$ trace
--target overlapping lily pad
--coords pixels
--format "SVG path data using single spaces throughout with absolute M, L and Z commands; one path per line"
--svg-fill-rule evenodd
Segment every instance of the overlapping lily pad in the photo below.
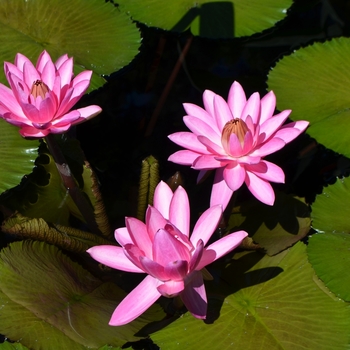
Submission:
M 212 38 L 226 38 L 246 36 L 254 34 L 270 27 L 285 17 L 287 10 L 292 4 L 292 0 L 254 0 L 248 2 L 244 0 L 229 1 L 211 0 L 200 0 L 195 2 L 188 0 L 175 0 L 170 3 L 162 0 L 120 0 L 118 3 L 121 9 L 128 12 L 135 20 L 142 22 L 149 26 L 157 27 L 168 30 L 183 31 L 190 27 L 193 34 Z
M 292 109 L 291 119 L 296 120 L 307 120 L 311 122 L 307 132 L 325 146 L 350 157 L 350 101 L 348 97 L 350 76 L 350 62 L 347 58 L 350 54 L 350 38 L 337 38 L 323 43 L 316 43 L 296 51 L 290 55 L 281 59 L 268 75 L 268 88 L 275 91 L 277 98 L 277 106 L 280 110 L 285 109 Z
M 333 350 L 348 349 L 348 343 L 350 320 L 350 313 L 347 304 L 331 295 L 328 291 L 321 290 L 314 281 L 314 272 L 307 260 L 306 247 L 301 243 L 297 243 L 294 247 L 273 257 L 262 256 L 255 252 L 244 255 L 232 261 L 220 275 L 220 270 L 210 272 L 218 273 L 213 282 L 207 284 L 209 292 L 209 308 L 206 322 L 195 319 L 188 312 L 166 328 L 152 335 L 153 341 L 162 348 L 169 350 L 182 348 L 191 349 L 197 349 L 202 344 L 211 349 L 255 349 L 259 350 L 272 349 L 292 350 L 297 349 L 312 349 Z
M 21 340 L 22 344 L 32 349 L 43 349 L 47 350 L 99 348 L 107 344 L 115 346 L 121 346 L 127 341 L 138 340 L 133 335 L 149 321 L 164 317 L 164 313 L 156 305 L 142 316 L 130 324 L 120 327 L 110 327 L 108 323 L 111 315 L 119 301 L 125 296 L 124 292 L 113 283 L 103 283 L 59 251 L 56 247 L 41 242 L 25 241 L 11 244 L 9 248 L 3 249 L 0 254 L 0 332 L 13 340 Z
M 0 61 L 13 61 L 16 53 L 21 52 L 35 62 L 40 53 L 45 49 L 49 52 L 54 60 L 66 53 L 74 57 L 75 67 L 75 74 L 84 69 L 94 70 L 91 89 L 103 85 L 104 81 L 99 75 L 107 75 L 118 70 L 129 63 L 138 52 L 138 48 L 140 44 L 140 34 L 136 26 L 125 13 L 121 13 L 112 3 L 99 0 L 13 0 L 0 2 Z M 1 68 L 0 73 L 0 81 L 5 83 L 5 78 Z

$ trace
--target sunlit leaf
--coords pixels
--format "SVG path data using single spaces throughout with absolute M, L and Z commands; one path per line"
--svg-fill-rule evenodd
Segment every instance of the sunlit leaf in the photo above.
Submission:
M 243 0 L 230 1 L 210 0 L 199 0 L 195 2 L 188 0 L 175 0 L 170 3 L 160 0 L 120 0 L 118 3 L 121 9 L 130 13 L 133 19 L 144 23 L 149 26 L 162 28 L 168 30 L 183 31 L 190 27 L 193 34 L 212 38 L 224 38 L 237 37 L 251 35 L 273 26 L 277 22 L 285 17 L 288 8 L 292 5 L 292 1 L 288 0 L 255 0 L 247 2 Z
M 4 341 L 6 342 L 0 344 L 0 350 L 29 350 L 29 349 L 21 344 L 16 342 L 17 343 L 11 343 L 7 341 Z
M 350 141 L 350 104 L 348 96 L 348 88 L 350 77 L 350 62 L 346 59 L 350 54 L 350 39 L 342 37 L 321 43 L 315 43 L 304 48 L 297 50 L 290 55 L 282 58 L 270 72 L 268 78 L 269 89 L 273 90 L 277 96 L 277 106 L 280 110 L 287 109 L 292 109 L 291 119 L 296 120 L 307 120 L 311 122 L 307 132 L 325 146 L 350 157 L 350 150 L 348 146 Z
M 140 44 L 140 34 L 135 25 L 126 14 L 120 12 L 112 3 L 99 0 L 5 0 L 0 2 L 0 61 L 8 61 L 13 62 L 16 53 L 21 52 L 35 62 L 40 53 L 45 49 L 49 52 L 54 60 L 66 53 L 74 58 L 76 74 L 83 69 L 94 70 L 91 89 L 101 86 L 106 81 L 99 75 L 110 74 L 118 70 L 129 63 L 138 52 L 138 48 Z M 5 83 L 5 77 L 0 69 L 0 81 Z
M 350 310 L 346 303 L 334 297 L 330 292 L 320 289 L 314 280 L 314 272 L 307 260 L 306 247 L 301 243 L 297 243 L 294 247 L 273 257 L 263 256 L 256 252 L 251 252 L 233 260 L 221 274 L 219 269 L 215 278 L 215 267 L 210 271 L 214 273 L 215 280 L 207 284 L 209 291 L 209 304 L 207 321 L 203 322 L 187 313 L 164 329 L 152 335 L 152 339 L 159 347 L 169 350 L 182 348 L 191 349 L 200 348 L 203 343 L 207 349 L 256 349 L 260 350 L 271 349 L 291 350 L 300 349 L 312 349 L 333 350 L 348 349 L 348 343 L 350 320 Z

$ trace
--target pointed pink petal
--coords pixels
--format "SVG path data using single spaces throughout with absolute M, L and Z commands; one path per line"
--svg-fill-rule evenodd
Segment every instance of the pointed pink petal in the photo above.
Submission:
M 20 53 L 17 53 L 15 57 L 14 63 L 17 68 L 18 68 L 22 73 L 24 69 L 24 65 L 26 62 L 30 62 L 31 63 L 29 59 L 27 57 Z
M 176 226 L 171 223 L 169 223 L 165 225 L 165 230 L 167 231 L 187 248 L 189 252 L 192 252 L 194 249 L 194 247 L 192 243 L 189 239 L 187 235 L 184 234 L 176 228 Z
M 189 277 L 189 280 L 184 290 L 180 295 L 183 302 L 190 313 L 195 317 L 201 319 L 205 319 L 207 311 L 207 300 L 205 288 L 201 272 L 194 271 Z
M 282 169 L 276 165 L 270 162 L 262 160 L 260 163 L 256 164 L 246 165 L 245 168 L 247 172 L 251 172 L 253 173 L 262 179 L 278 183 L 284 183 L 285 177 L 284 173 Z
M 153 207 L 157 209 L 163 217 L 169 219 L 169 213 L 170 203 L 173 197 L 173 193 L 171 189 L 165 182 L 161 181 L 160 182 L 156 187 L 154 194 L 153 203 Z
M 213 243 L 206 248 L 204 250 L 201 261 L 199 263 L 196 268 L 196 270 L 199 270 L 216 260 L 230 252 L 239 246 L 244 238 L 249 235 L 244 231 L 237 231 L 226 236 Z
M 52 62 L 51 58 L 47 51 L 45 49 L 39 56 L 37 61 L 36 68 L 42 75 L 42 73 L 43 71 L 45 66 L 48 62 Z M 56 72 L 56 69 L 55 70 Z
M 251 131 L 247 131 L 245 135 L 244 140 L 242 152 L 242 154 L 246 154 L 250 153 L 250 152 L 253 147 L 253 138 L 252 133 Z
M 246 96 L 244 91 L 241 85 L 236 81 L 232 84 L 232 85 L 229 91 L 228 100 L 227 102 L 232 112 L 233 118 L 233 119 L 237 118 L 241 118 L 241 115 L 244 107 L 246 103 Z
M 118 243 L 122 246 L 123 246 L 127 244 L 133 244 L 133 241 L 131 237 L 130 236 L 129 232 L 126 227 L 122 227 L 115 230 L 114 235 L 115 238 Z
M 241 164 L 236 164 L 232 162 L 225 167 L 223 172 L 223 176 L 228 186 L 233 192 L 237 190 L 241 187 L 244 182 L 246 176 L 246 172 L 244 166 L 239 165 Z
M 164 218 L 162 214 L 155 208 L 151 206 L 149 206 L 146 212 L 146 225 L 148 233 L 149 236 L 151 241 L 153 242 L 155 233 L 160 229 L 165 227 L 165 225 L 169 222 L 165 219 L 169 219 L 168 218 Z
M 48 86 L 49 90 L 53 90 L 54 83 L 56 78 L 56 68 L 52 61 L 50 59 L 45 65 L 43 68 L 41 76 L 41 80 Z
M 65 61 L 67 61 L 69 58 L 67 54 L 63 54 L 65 55 L 60 56 L 55 63 L 56 68 L 59 69 Z
M 259 200 L 263 203 L 267 204 L 268 205 L 273 205 L 275 200 L 275 195 L 273 189 L 268 181 L 266 181 L 262 179 L 256 175 L 250 172 L 247 172 L 246 183 L 247 186 L 251 193 Z
M 181 280 L 187 275 L 189 267 L 189 262 L 185 260 L 176 260 L 178 261 L 173 261 L 168 263 L 164 268 L 165 273 L 168 278 L 168 279 L 172 280 L 177 281 Z
M 255 93 L 251 95 L 242 111 L 241 118 L 244 122 L 246 120 L 247 116 L 251 117 L 254 124 L 255 124 L 259 123 L 260 111 L 260 97 L 258 92 Z
M 183 280 L 176 281 L 172 280 L 171 280 L 164 283 L 157 287 L 157 290 L 164 296 L 170 298 L 176 296 L 183 291 L 185 287 L 184 282 Z
M 161 282 L 151 276 L 147 276 L 140 284 L 127 295 L 117 307 L 113 313 L 109 323 L 109 325 L 114 326 L 120 326 L 128 323 L 134 320 L 150 307 L 161 295 L 157 289 L 158 286 Z
M 310 122 L 304 121 L 299 121 L 295 122 L 289 123 L 283 126 L 275 133 L 274 137 L 282 139 L 285 143 L 288 143 L 293 140 L 298 136 L 308 127 L 309 123 Z
M 217 95 L 213 92 L 209 90 L 205 90 L 203 94 L 203 103 L 206 111 L 207 111 L 211 118 L 214 118 L 215 113 L 214 110 L 214 96 Z
M 196 223 L 191 236 L 190 239 L 193 245 L 197 246 L 198 241 L 202 240 L 205 246 L 209 240 L 216 229 L 219 223 L 222 216 L 222 205 L 215 205 L 206 210 L 200 217 Z
M 28 61 L 24 63 L 23 70 L 23 77 L 24 81 L 29 88 L 31 88 L 33 84 L 36 80 L 41 80 L 41 78 L 38 72 L 34 66 L 30 61 Z
M 141 221 L 136 218 L 131 217 L 127 217 L 125 220 L 126 226 L 130 236 L 133 242 L 138 248 L 142 250 L 147 257 L 151 258 L 152 256 L 152 242 L 149 236 L 146 225 Z
M 146 257 L 140 257 L 140 262 L 143 269 L 146 273 L 162 281 L 166 281 L 170 279 L 165 271 L 164 267 L 156 262 Z
M 67 125 L 71 125 L 80 118 L 80 114 L 77 110 L 73 110 L 68 113 L 62 116 L 56 116 L 56 119 L 52 121 L 52 125 L 56 127 L 61 127 Z
M 178 132 L 168 136 L 169 139 L 180 146 L 188 149 L 195 152 L 208 154 L 209 153 L 206 147 L 199 141 L 199 137 L 202 137 L 200 136 L 198 137 L 194 134 L 190 132 Z
M 138 247 L 132 244 L 127 244 L 122 248 L 126 257 L 136 266 L 141 270 L 143 271 L 143 268 L 141 263 L 140 260 L 144 255 L 144 252 Z
M 144 271 L 136 266 L 126 257 L 122 248 L 116 246 L 108 245 L 102 245 L 100 246 L 95 246 L 87 250 L 87 253 L 89 253 L 93 259 L 103 264 L 112 268 L 124 271 L 138 273 L 144 273 Z
M 240 142 L 237 135 L 234 133 L 232 133 L 229 138 L 229 141 L 226 147 L 224 147 L 226 151 L 226 153 L 232 156 L 233 157 L 239 157 L 243 155 L 243 150 Z
M 200 119 L 204 122 L 210 125 L 213 121 L 213 119 L 212 117 L 207 111 L 200 107 L 194 104 L 188 103 L 184 103 L 183 106 L 188 116 L 190 116 L 195 117 Z
M 286 110 L 270 118 L 262 124 L 260 124 L 260 135 L 261 135 L 265 134 L 263 138 L 260 137 L 260 142 L 264 142 L 264 141 L 269 139 L 271 135 L 272 135 L 278 130 L 288 117 L 290 115 L 291 111 L 292 110 Z
M 202 257 L 204 250 L 204 244 L 202 239 L 199 239 L 197 243 L 195 251 L 192 253 L 192 257 L 190 262 L 189 271 L 191 271 L 195 270 L 199 263 L 202 258 Z
M 221 143 L 221 131 L 217 130 L 216 122 L 213 119 L 210 125 L 198 118 L 190 116 L 184 116 L 183 120 L 186 126 L 196 135 L 201 135 L 205 136 L 213 142 L 217 144 Z
M 232 196 L 233 192 L 228 186 L 226 182 L 223 177 L 223 168 L 218 168 L 220 169 L 217 169 L 215 174 L 214 181 L 211 194 L 210 202 L 210 206 L 221 204 L 223 212 L 226 208 Z
M 89 120 L 101 113 L 102 111 L 101 107 L 100 107 L 96 105 L 91 105 L 86 107 L 77 109 L 77 110 L 80 114 L 80 117 L 84 119 L 82 120 L 80 120 L 79 123 L 85 121 L 85 120 Z
M 275 110 L 276 104 L 276 99 L 275 95 L 272 90 L 271 92 L 270 90 L 261 100 L 261 108 L 259 124 L 261 125 L 262 124 L 267 120 L 272 117 Z
M 188 237 L 189 235 L 190 215 L 189 200 L 186 192 L 181 185 L 179 186 L 174 193 L 170 204 L 169 213 L 169 221 L 173 224 L 184 234 Z
M 279 150 L 285 146 L 285 142 L 281 139 L 277 138 L 273 138 L 268 141 L 264 144 L 258 146 L 257 148 L 249 155 L 254 157 L 258 156 L 259 157 L 263 157 L 269 154 L 271 154 Z
M 7 109 L 11 112 L 24 118 L 25 116 L 20 105 L 19 104 L 13 93 L 11 89 L 2 84 L 0 84 L 0 103 L 7 107 Z
M 231 111 L 228 105 L 224 99 L 220 96 L 215 94 L 214 99 L 214 104 L 215 118 L 218 129 L 221 132 L 228 121 L 232 120 L 233 118 Z
M 63 59 L 61 64 L 58 68 L 58 73 L 61 79 L 61 87 L 66 86 L 64 85 L 69 85 L 72 79 L 73 75 L 73 60 L 72 58 L 68 58 L 64 60 Z M 56 68 L 57 66 L 57 61 L 56 63 Z
M 201 170 L 203 169 L 208 170 L 222 167 L 226 163 L 224 163 L 221 161 L 216 159 L 216 155 L 200 155 L 193 163 L 192 167 L 197 170 Z
M 201 154 L 200 154 L 196 152 L 185 150 L 180 150 L 182 151 L 178 151 L 169 156 L 168 161 L 174 162 L 174 163 L 182 165 L 192 165 L 193 163 Z
M 163 229 L 159 229 L 156 233 L 154 237 L 153 246 L 153 260 L 160 264 L 160 265 L 165 266 L 170 262 L 179 260 L 183 260 L 190 261 L 191 257 L 188 248 L 184 245 L 171 234 Z
M 39 130 L 33 127 L 28 126 L 26 127 L 22 127 L 19 132 L 20 132 L 21 136 L 25 137 L 34 138 L 41 138 L 47 136 L 50 132 L 50 130 Z
M 221 155 L 222 155 L 226 153 L 224 149 L 223 148 L 221 143 L 218 145 L 213 142 L 206 137 L 201 135 L 200 134 L 197 138 L 199 142 L 203 145 L 206 151 L 201 153 L 206 154 L 215 153 Z

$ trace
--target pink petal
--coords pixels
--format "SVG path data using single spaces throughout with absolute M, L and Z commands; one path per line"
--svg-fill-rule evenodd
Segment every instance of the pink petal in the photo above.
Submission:
M 62 61 L 62 63 L 58 68 L 58 73 L 61 79 L 61 87 L 66 86 L 64 85 L 69 85 L 72 79 L 73 75 L 73 59 L 71 58 L 65 59 L 67 60 Z M 57 66 L 57 61 L 56 63 L 56 68 Z
M 21 136 L 31 138 L 41 138 L 47 136 L 50 132 L 50 130 L 39 130 L 33 127 L 28 126 L 26 127 L 22 127 L 19 132 L 20 132 Z
M 149 206 L 146 212 L 146 225 L 150 239 L 152 242 L 154 240 L 154 236 L 156 232 L 160 229 L 165 227 L 165 226 L 168 222 L 157 209 L 151 206 Z
M 204 153 L 202 154 L 215 153 L 221 155 L 222 155 L 226 153 L 221 144 L 221 143 L 218 145 L 213 142 L 206 137 L 201 135 L 200 135 L 197 137 L 198 141 L 202 144 L 202 148 L 204 144 L 204 146 L 206 151 L 201 153 Z
M 141 221 L 136 218 L 131 217 L 127 217 L 125 220 L 126 226 L 129 233 L 130 237 L 135 245 L 141 250 L 142 250 L 147 257 L 152 258 L 152 242 L 149 236 L 146 225 Z
M 304 121 L 299 121 L 295 122 L 289 123 L 283 126 L 275 133 L 274 137 L 282 139 L 285 143 L 288 143 L 293 140 L 298 136 L 308 127 L 309 123 L 310 122 Z
M 251 131 L 247 131 L 247 133 L 245 135 L 243 145 L 242 154 L 246 154 L 250 153 L 250 152 L 253 147 L 253 143 L 254 141 L 253 136 Z
M 34 66 L 30 61 L 28 61 L 24 63 L 23 70 L 23 77 L 24 81 L 29 88 L 31 88 L 34 82 L 41 79 L 40 75 Z
M 256 175 L 250 172 L 247 172 L 246 184 L 251 193 L 259 200 L 263 203 L 267 204 L 268 205 L 273 205 L 275 200 L 275 195 L 273 190 L 269 182 L 262 179 Z
M 204 250 L 204 244 L 202 239 L 199 239 L 195 250 L 192 254 L 192 257 L 190 262 L 189 271 L 191 271 L 195 270 L 202 258 L 202 257 Z
M 215 155 L 200 155 L 193 163 L 192 167 L 197 170 L 201 170 L 203 169 L 208 170 L 222 167 L 226 164 L 219 160 L 217 160 Z
M 169 213 L 170 203 L 172 199 L 173 195 L 173 193 L 171 189 L 165 182 L 161 181 L 160 182 L 157 186 L 156 186 L 154 194 L 153 203 L 154 208 L 156 208 L 160 213 L 163 217 L 169 219 Z
M 275 110 L 276 104 L 276 99 L 275 95 L 272 90 L 271 92 L 270 90 L 261 100 L 261 108 L 259 124 L 263 124 L 266 120 L 272 117 Z
M 206 210 L 200 217 L 196 223 L 191 236 L 190 239 L 193 245 L 196 246 L 199 241 L 202 240 L 205 246 L 209 240 L 216 229 L 221 219 L 222 215 L 222 205 L 215 205 Z
M 55 63 L 56 68 L 59 69 L 62 65 L 65 62 L 69 59 L 67 54 L 63 54 L 65 55 L 60 56 Z
M 251 95 L 242 111 L 241 118 L 244 122 L 246 120 L 247 116 L 251 117 L 254 124 L 259 123 L 260 111 L 260 97 L 258 92 L 255 93 Z
M 178 151 L 169 156 L 168 161 L 169 161 L 182 165 L 192 165 L 193 163 L 201 154 L 200 154 L 196 152 L 185 150 L 180 150 L 182 151 Z
M 136 266 L 141 270 L 144 272 L 140 259 L 144 256 L 144 252 L 138 247 L 132 244 L 125 244 L 127 245 L 123 246 L 123 250 L 126 257 Z
M 286 110 L 270 118 L 262 124 L 260 124 L 260 135 L 261 135 L 265 134 L 264 138 L 259 138 L 260 142 L 264 142 L 264 141 L 269 139 L 271 135 L 272 135 L 278 130 L 288 117 L 290 115 L 291 111 L 292 110 Z
M 173 224 L 184 234 L 188 237 L 189 236 L 190 214 L 189 202 L 187 194 L 183 187 L 179 186 L 174 193 L 170 204 L 169 213 L 169 221 Z
M 189 267 L 189 262 L 185 260 L 176 260 L 178 261 L 173 261 L 168 263 L 164 268 L 165 273 L 170 280 L 179 281 L 181 280 L 187 275 Z
M 222 132 L 223 129 L 227 122 L 233 119 L 232 113 L 228 105 L 224 99 L 220 96 L 215 94 L 214 99 L 214 104 L 215 118 L 217 126 L 219 131 Z
M 159 229 L 156 233 L 154 237 L 153 246 L 153 260 L 160 264 L 160 265 L 165 266 L 170 262 L 179 260 L 183 260 L 190 261 L 191 257 L 188 248 L 178 240 L 170 233 L 163 229 Z
M 161 295 L 157 289 L 158 286 L 161 282 L 151 276 L 147 276 L 140 284 L 127 295 L 117 307 L 113 313 L 109 323 L 109 325 L 114 326 L 120 326 L 128 323 L 134 320 L 150 307 Z
M 188 149 L 195 152 L 200 153 L 208 154 L 208 151 L 206 147 L 199 140 L 196 135 L 190 132 L 178 132 L 168 136 L 169 139 L 173 142 L 180 146 Z
M 62 116 L 56 116 L 56 119 L 52 121 L 52 123 L 55 127 L 59 127 L 64 126 L 68 124 L 70 125 L 80 118 L 80 114 L 77 110 L 73 110 Z
M 184 103 L 183 106 L 188 116 L 190 116 L 195 117 L 200 119 L 204 122 L 210 125 L 213 121 L 213 119 L 212 117 L 207 111 L 200 107 L 194 104 L 188 103 Z
M 71 126 L 71 124 L 66 124 L 68 125 L 58 126 L 52 126 L 48 129 L 49 133 L 58 134 L 60 134 L 66 132 Z
M 52 61 L 50 59 L 45 65 L 42 71 L 41 78 L 42 81 L 48 86 L 49 90 L 53 90 L 54 83 L 56 78 L 56 68 Z
M 136 266 L 126 257 L 122 248 L 116 246 L 108 245 L 102 245 L 100 246 L 95 246 L 87 250 L 87 253 L 89 253 L 93 259 L 103 264 L 112 268 L 124 271 L 138 273 L 144 273 L 144 271 Z
M 216 260 L 230 252 L 239 246 L 244 238 L 249 235 L 244 231 L 238 231 L 225 236 L 210 245 L 206 248 L 204 250 L 201 261 L 199 263 L 196 268 L 196 270 L 199 270 Z
M 85 120 L 89 120 L 96 116 L 102 112 L 102 110 L 99 106 L 95 105 L 91 105 L 86 107 L 77 109 L 77 110 L 80 114 L 80 117 L 84 119 L 79 122 L 79 123 L 85 121 Z
M 203 101 L 206 112 L 207 111 L 211 118 L 214 118 L 215 113 L 214 110 L 214 96 L 217 95 L 213 92 L 209 90 L 205 90 L 203 94 Z
M 228 186 L 233 192 L 237 190 L 241 187 L 244 182 L 246 176 L 246 172 L 244 166 L 239 165 L 241 164 L 236 164 L 232 162 L 225 167 L 223 172 L 223 176 Z
M 176 296 L 181 292 L 183 291 L 185 287 L 184 282 L 183 280 L 175 281 L 171 280 L 164 283 L 157 287 L 157 290 L 164 296 L 170 298 Z
M 201 272 L 194 271 L 189 277 L 189 280 L 184 290 L 180 295 L 183 302 L 190 313 L 195 317 L 201 319 L 205 319 L 207 311 L 207 300 L 205 288 Z
M 255 150 L 249 155 L 254 157 L 258 156 L 259 157 L 263 157 L 269 154 L 271 154 L 279 150 L 285 146 L 285 142 L 281 139 L 277 138 L 273 138 L 268 141 L 264 144 L 257 146 Z
M 218 168 L 220 169 L 217 169 L 215 174 L 214 181 L 212 189 L 210 201 L 210 205 L 211 207 L 215 205 L 221 204 L 222 206 L 222 210 L 225 210 L 232 196 L 233 192 L 229 187 L 223 177 L 223 168 Z
M 37 61 L 36 68 L 42 75 L 42 71 L 43 72 L 45 65 L 49 62 L 53 63 L 50 56 L 46 50 L 44 50 L 39 56 Z M 54 68 L 56 72 L 56 68 L 54 66 Z
M 262 160 L 260 163 L 256 164 L 246 165 L 245 168 L 247 172 L 251 172 L 253 173 L 262 179 L 278 183 L 284 183 L 285 178 L 284 173 L 282 169 L 276 165 L 270 162 Z
M 201 135 L 205 136 L 213 142 L 217 144 L 221 143 L 221 131 L 217 130 L 216 122 L 213 120 L 210 125 L 206 123 L 200 119 L 195 117 L 189 116 L 184 116 L 183 120 L 186 126 L 196 135 Z
M 23 112 L 22 109 L 14 95 L 11 89 L 2 84 L 0 84 L 0 103 L 7 107 L 7 109 L 13 113 L 22 117 L 23 119 L 25 116 Z
M 227 154 L 231 155 L 233 157 L 239 157 L 243 155 L 243 151 L 241 143 L 238 138 L 238 136 L 234 133 L 233 132 L 230 136 L 228 141 L 229 141 L 227 145 L 223 145 L 225 149 Z
M 20 53 L 17 53 L 15 57 L 14 63 L 17 68 L 22 72 L 23 72 L 24 68 L 24 64 L 28 62 L 30 62 L 31 63 L 29 59 L 27 57 Z
M 244 107 L 246 103 L 246 96 L 244 91 L 242 87 L 239 83 L 235 81 L 232 85 L 229 91 L 228 100 L 227 102 L 232 112 L 233 118 L 233 119 L 237 118 L 241 118 L 241 115 Z
M 122 246 L 126 245 L 127 244 L 132 244 L 133 242 L 133 241 L 130 236 L 129 232 L 126 227 L 122 227 L 115 230 L 114 235 L 115 238 L 118 243 Z
M 140 258 L 140 262 L 144 271 L 148 274 L 162 281 L 166 281 L 170 279 L 163 266 L 152 260 L 146 257 L 141 256 Z

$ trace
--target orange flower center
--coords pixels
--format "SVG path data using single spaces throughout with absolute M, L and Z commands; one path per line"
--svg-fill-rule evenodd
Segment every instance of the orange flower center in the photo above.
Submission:
M 245 134 L 250 130 L 244 121 L 238 118 L 230 120 L 226 123 L 222 131 L 222 135 L 221 139 L 222 143 L 225 148 L 228 147 L 231 133 L 232 134 L 236 134 L 241 145 L 243 148 Z
M 45 94 L 50 91 L 49 90 L 48 86 L 43 82 L 40 80 L 36 80 L 33 84 L 30 92 L 35 98 L 39 96 L 43 99 L 45 98 Z

